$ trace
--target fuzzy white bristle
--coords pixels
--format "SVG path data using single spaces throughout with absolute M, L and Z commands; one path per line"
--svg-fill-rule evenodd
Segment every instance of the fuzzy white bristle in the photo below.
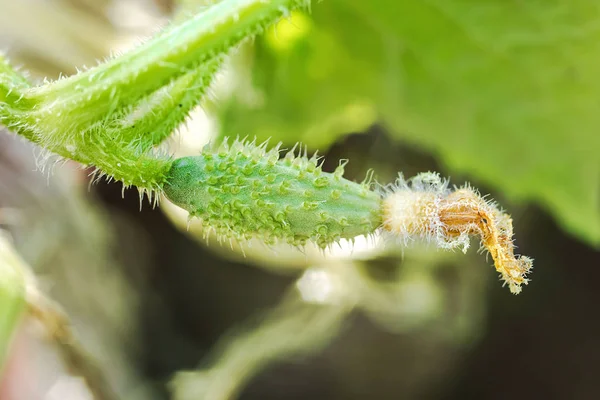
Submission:
M 404 244 L 418 237 L 429 240 L 437 238 L 442 225 L 439 214 L 439 205 L 444 196 L 448 193 L 447 181 L 442 180 L 438 174 L 432 173 L 421 173 L 407 182 L 401 175 L 395 184 L 388 188 L 383 200 L 383 214 L 384 228 Z
M 494 202 L 487 200 L 468 185 L 450 190 L 447 182 L 437 174 L 428 172 L 420 174 L 406 182 L 401 175 L 394 184 L 386 188 L 383 194 L 382 206 L 383 220 L 382 230 L 404 245 L 417 238 L 424 239 L 434 243 L 436 247 L 446 249 L 461 248 L 465 253 L 470 243 L 469 235 L 480 235 L 482 245 L 493 257 L 496 269 L 514 294 L 519 293 L 522 285 L 528 283 L 526 276 L 532 267 L 532 259 L 514 254 L 512 220 L 509 215 L 502 212 Z

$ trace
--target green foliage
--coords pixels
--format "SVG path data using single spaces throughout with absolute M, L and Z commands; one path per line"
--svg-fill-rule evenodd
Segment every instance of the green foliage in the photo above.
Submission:
M 8 243 L 4 237 L 0 237 L 0 368 L 5 360 L 10 343 L 13 337 L 13 333 L 17 326 L 25 304 L 25 282 L 24 272 L 26 267 L 23 262 Z
M 234 237 L 242 242 L 259 236 L 265 243 L 274 244 L 280 239 L 292 245 L 303 246 L 309 239 L 324 248 L 344 238 L 351 239 L 360 235 L 369 235 L 381 224 L 380 209 L 380 196 L 370 189 L 370 183 L 367 179 L 362 185 L 343 179 L 344 162 L 332 173 L 323 173 L 316 157 L 296 156 L 293 148 L 284 159 L 279 160 L 279 146 L 265 152 L 266 142 L 262 147 L 236 140 L 230 147 L 226 142 L 215 152 L 205 148 L 201 156 L 181 158 L 174 162 L 164 189 L 166 195 L 171 201 L 190 212 L 190 216 L 200 217 L 206 226 L 213 229 L 220 238 Z
M 293 143 L 298 140 L 321 149 L 349 131 L 357 131 L 380 119 L 395 137 L 415 143 L 434 152 L 453 170 L 467 173 L 499 189 L 514 199 L 538 201 L 552 211 L 567 230 L 595 244 L 600 244 L 600 165 L 598 151 L 600 146 L 598 102 L 600 83 L 597 72 L 600 66 L 600 33 L 597 29 L 600 9 L 590 0 L 536 2 L 420 0 L 327 0 L 314 7 L 310 18 L 300 14 L 290 24 L 283 22 L 269 35 L 257 42 L 252 80 L 255 101 L 249 101 L 246 93 L 238 95 L 220 109 L 223 135 L 241 133 Z

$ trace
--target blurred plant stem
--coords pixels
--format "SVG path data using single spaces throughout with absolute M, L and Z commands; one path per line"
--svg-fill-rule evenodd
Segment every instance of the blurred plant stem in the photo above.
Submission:
M 55 346 L 69 372 L 74 375 L 82 377 L 95 400 L 115 400 L 119 399 L 101 368 L 80 342 L 72 328 L 68 316 L 62 311 L 58 305 L 40 292 L 33 286 L 33 282 L 29 282 L 27 289 L 27 314 L 41 323 L 50 339 Z
M 236 398 L 247 383 L 271 364 L 313 354 L 321 350 L 337 337 L 348 316 L 354 311 L 363 312 L 386 332 L 403 333 L 420 330 L 434 332 L 440 342 L 448 341 L 456 345 L 472 342 L 478 333 L 475 328 L 482 315 L 482 305 L 476 301 L 484 289 L 478 277 L 482 276 L 462 259 L 461 271 L 457 273 L 458 284 L 454 290 L 447 289 L 448 282 L 441 282 L 436 276 L 439 268 L 454 261 L 443 253 L 425 252 L 420 249 L 410 251 L 404 263 L 392 256 L 389 266 L 393 272 L 387 278 L 377 279 L 377 261 L 330 260 L 308 267 L 274 309 L 266 313 L 258 323 L 232 330 L 220 342 L 198 372 L 179 372 L 171 381 L 175 400 L 223 400 Z
M 152 392 L 148 391 L 131 363 L 140 344 L 137 330 L 131 324 L 139 312 L 139 288 L 128 281 L 123 265 L 112 256 L 114 232 L 105 212 L 101 211 L 86 193 L 85 176 L 81 171 L 64 166 L 55 170 L 50 179 L 36 168 L 34 157 L 36 150 L 30 144 L 17 140 L 0 130 L 0 209 L 3 225 L 11 234 L 17 251 L 33 269 L 41 282 L 40 291 L 60 304 L 69 316 L 82 343 L 78 346 L 94 357 L 117 393 L 128 399 L 152 399 Z M 32 360 L 29 368 L 37 368 L 49 383 L 65 375 L 61 368 L 49 370 Z M 132 239 L 129 246 L 136 246 Z M 140 390 L 146 392 L 137 396 Z
M 24 285 L 25 279 L 23 271 L 24 262 L 18 255 L 8 241 L 3 232 L 0 232 L 0 372 L 9 349 L 13 334 L 17 327 L 24 308 Z
M 7 239 L 3 231 L 0 235 L 0 302 L 2 313 L 0 317 L 0 364 L 4 360 L 14 333 L 22 319 L 20 318 L 24 310 L 26 315 L 40 322 L 44 328 L 48 337 L 56 347 L 69 371 L 74 375 L 82 377 L 86 383 L 95 400 L 118 400 L 117 396 L 111 388 L 101 369 L 83 347 L 72 330 L 70 321 L 57 304 L 41 293 L 37 288 L 37 284 L 32 272 L 29 267 L 18 255 Z
M 266 314 L 261 324 L 245 332 L 234 331 L 226 338 L 222 339 L 221 346 L 217 346 L 215 354 L 219 357 L 212 366 L 197 372 L 182 372 L 177 374 L 171 384 L 175 400 L 192 400 L 196 399 L 213 400 L 235 399 L 245 384 L 259 372 L 271 363 L 285 358 L 312 354 L 326 346 L 338 333 L 344 321 L 355 305 L 350 298 L 331 304 L 306 303 L 296 288 L 292 288 L 288 294 L 276 308 Z

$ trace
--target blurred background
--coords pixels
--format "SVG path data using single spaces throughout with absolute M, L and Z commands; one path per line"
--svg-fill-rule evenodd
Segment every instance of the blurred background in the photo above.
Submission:
M 600 399 L 600 321 L 595 310 L 600 301 L 600 112 L 600 79 L 600 7 L 593 1 L 524 2 L 441 0 L 327 0 L 312 4 L 312 13 L 298 13 L 234 52 L 216 78 L 209 95 L 169 143 L 174 154 L 194 154 L 209 141 L 237 135 L 282 141 L 288 149 L 298 140 L 325 157 L 324 170 L 332 171 L 341 159 L 349 159 L 347 178 L 361 181 L 370 167 L 381 184 L 393 182 L 400 170 L 407 178 L 423 171 L 438 171 L 457 186 L 467 182 L 498 201 L 514 218 L 517 251 L 535 259 L 531 283 L 516 297 L 500 283 L 490 260 L 476 251 L 475 238 L 468 254 L 441 251 L 417 244 L 405 250 L 378 237 L 358 238 L 354 246 L 344 242 L 325 255 L 310 246 L 303 252 L 283 247 L 269 249 L 256 242 L 244 250 L 206 238 L 197 220 L 188 225 L 185 213 L 163 199 L 158 209 L 145 202 L 140 212 L 138 193 L 104 181 L 88 189 L 88 172 L 68 162 L 41 173 L 36 162 L 41 151 L 5 131 L 0 131 L 0 223 L 7 239 L 35 273 L 40 287 L 67 312 L 83 345 L 105 375 L 115 399 L 436 399 Z M 193 0 L 0 0 L 0 48 L 35 81 L 71 74 L 112 54 L 124 51 L 177 18 L 184 18 L 214 2 Z M 85 385 L 35 323 L 24 319 L 13 341 L 0 385 L 0 399 L 92 399 Z

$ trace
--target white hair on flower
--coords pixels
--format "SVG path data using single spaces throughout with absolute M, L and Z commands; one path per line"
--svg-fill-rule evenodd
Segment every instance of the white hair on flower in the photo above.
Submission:
M 514 294 L 521 292 L 521 284 L 527 284 L 526 274 L 531 270 L 533 260 L 527 257 L 514 255 L 512 220 L 510 216 L 502 212 L 494 202 L 487 201 L 468 185 L 453 190 L 448 187 L 448 181 L 440 177 L 438 173 L 426 172 L 405 181 L 401 174 L 396 182 L 384 189 L 382 209 L 383 219 L 383 230 L 391 234 L 404 245 L 417 238 L 433 242 L 439 248 L 447 249 L 460 248 L 465 252 L 469 248 L 469 235 L 480 235 L 483 248 L 488 250 L 494 260 L 496 269 Z

